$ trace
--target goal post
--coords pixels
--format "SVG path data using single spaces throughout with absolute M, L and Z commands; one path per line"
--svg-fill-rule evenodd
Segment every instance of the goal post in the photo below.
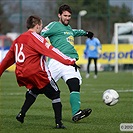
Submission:
M 114 69 L 116 74 L 117 72 L 118 74 L 118 64 L 119 66 L 118 61 L 118 50 L 119 40 L 118 42 L 119 38 L 119 31 L 118 31 L 120 27 L 126 28 L 124 29 L 128 31 L 128 29 L 132 30 L 132 35 L 133 33 L 133 23 L 131 22 L 127 22 L 129 23 L 115 23 L 114 26 L 114 37 L 115 51 L 115 69 Z

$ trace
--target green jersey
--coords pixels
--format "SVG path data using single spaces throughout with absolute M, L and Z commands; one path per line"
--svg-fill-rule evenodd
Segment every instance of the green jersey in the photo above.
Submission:
M 54 47 L 58 49 L 63 53 L 69 57 L 74 58 L 77 60 L 79 59 L 78 53 L 77 52 L 74 47 L 74 37 L 82 36 L 86 35 L 86 31 L 82 30 L 72 29 L 70 25 L 66 26 L 59 22 L 52 22 L 45 27 L 44 28 L 41 33 L 41 35 L 45 37 L 45 38 L 48 37 L 50 41 L 50 42 Z

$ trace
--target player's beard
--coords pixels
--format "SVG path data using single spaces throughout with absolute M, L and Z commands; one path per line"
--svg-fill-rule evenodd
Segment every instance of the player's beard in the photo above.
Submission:
M 69 20 L 63 20 L 61 17 L 60 21 L 63 25 L 68 26 L 69 22 Z

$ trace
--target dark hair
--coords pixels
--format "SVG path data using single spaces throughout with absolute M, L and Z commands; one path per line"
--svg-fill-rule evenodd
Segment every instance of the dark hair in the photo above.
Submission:
M 72 12 L 71 8 L 67 5 L 61 5 L 59 8 L 58 14 L 59 12 L 60 16 L 64 11 L 67 11 L 72 14 Z
M 29 16 L 26 23 L 27 25 L 28 30 L 29 29 L 32 28 L 37 24 L 41 24 L 41 18 L 37 16 Z
M 94 34 L 95 33 L 89 32 L 88 31 L 88 36 L 91 40 L 93 38 Z

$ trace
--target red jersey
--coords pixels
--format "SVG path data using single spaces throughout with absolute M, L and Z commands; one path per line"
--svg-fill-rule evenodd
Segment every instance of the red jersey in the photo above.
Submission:
M 3 60 L 0 65 L 0 77 L 4 71 L 10 66 L 15 63 L 16 63 L 16 67 L 15 72 L 18 84 L 20 85 L 18 86 L 26 86 L 26 88 L 31 89 L 35 87 L 40 89 L 44 87 L 50 82 L 51 78 L 50 73 L 47 67 L 45 60 L 44 55 L 57 60 L 66 65 L 72 65 L 75 63 L 75 59 L 72 59 L 66 56 L 57 49 L 52 46 L 53 45 L 48 44 L 46 40 L 41 36 L 35 32 L 29 31 L 27 31 L 19 36 L 12 44 L 10 49 Z

